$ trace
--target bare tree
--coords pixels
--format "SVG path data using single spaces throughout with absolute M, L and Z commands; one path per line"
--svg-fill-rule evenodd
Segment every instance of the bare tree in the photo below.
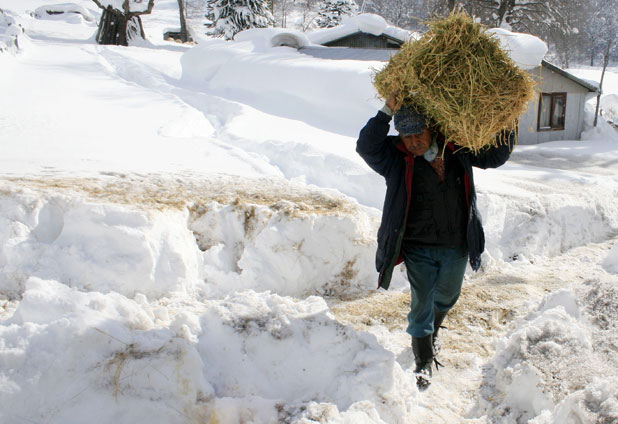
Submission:
M 287 20 L 290 9 L 295 0 L 277 0 L 272 2 L 272 4 L 269 4 L 269 8 L 271 8 L 273 17 L 274 17 L 276 25 L 283 28 L 287 28 Z
M 594 122 L 596 128 L 603 83 L 606 70 L 612 50 L 616 44 L 616 40 L 618 36 L 618 4 L 615 2 L 607 2 L 599 0 L 594 0 L 594 12 L 589 26 L 587 30 L 592 46 L 592 50 L 599 45 L 603 45 L 603 67 L 600 80 Z
M 600 104 L 600 100 L 602 92 L 602 88 L 605 72 L 608 64 L 609 58 L 609 53 L 614 40 L 608 40 L 605 52 L 602 72 L 600 80 L 599 88 L 597 96 L 597 100 L 596 104 L 594 121 L 593 126 L 596 127 L 597 125 L 597 121 Z
M 446 16 L 450 14 L 454 10 L 458 7 L 463 7 L 465 2 L 454 0 L 435 0 L 433 3 L 433 8 L 430 12 L 435 15 L 442 16 Z
M 179 8 L 180 28 L 180 41 L 184 43 L 187 42 L 192 41 L 192 38 L 188 29 L 187 23 L 186 0 L 177 0 Z
M 206 24 L 211 22 L 212 14 L 209 18 L 209 13 L 208 0 L 184 0 L 185 17 L 188 29 L 195 30 L 198 28 L 203 29 Z
M 316 20 L 319 14 L 319 8 L 318 6 L 319 0 L 302 0 L 300 3 L 302 20 L 299 22 L 300 28 L 304 33 L 313 27 L 317 27 Z
M 144 14 L 150 14 L 154 5 L 154 0 L 148 0 L 146 4 L 140 0 L 124 0 L 121 11 L 115 7 L 116 2 L 105 0 L 93 0 L 96 5 L 103 10 L 96 36 L 96 40 L 98 44 L 120 45 L 127 46 L 132 39 L 139 38 L 145 39 L 145 36 L 140 16 Z

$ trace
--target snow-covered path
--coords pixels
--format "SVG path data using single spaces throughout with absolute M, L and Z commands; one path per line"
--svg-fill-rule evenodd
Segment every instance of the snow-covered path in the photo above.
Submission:
M 467 275 L 463 295 L 442 334 L 441 368 L 429 390 L 420 394 L 413 383 L 413 359 L 405 330 L 409 296 L 402 268 L 396 272 L 392 291 L 375 291 L 375 234 L 385 187 L 354 152 L 355 135 L 330 132 L 307 122 L 319 122 L 316 114 L 305 121 L 257 110 L 255 101 L 243 103 L 182 79 L 180 58 L 186 47 L 160 41 L 130 49 L 92 44 L 93 24 L 33 19 L 23 12 L 41 2 L 14 0 L 8 7 L 26 29 L 23 52 L 16 56 L 0 55 L 0 142 L 3 147 L 0 168 L 0 421 L 62 423 L 82 421 L 172 423 L 384 423 L 522 423 L 611 422 L 618 419 L 617 376 L 618 316 L 618 149 L 613 141 L 564 142 L 517 148 L 505 167 L 475 173 L 487 236 L 483 271 Z M 144 20 L 153 40 L 174 18 L 172 0 L 159 2 L 162 14 Z
M 571 403 L 578 403 L 589 389 L 590 377 L 605 375 L 617 366 L 615 336 L 608 337 L 609 327 L 598 323 L 615 316 L 615 312 L 595 310 L 599 303 L 612 304 L 618 293 L 616 289 L 617 278 L 598 266 L 617 239 L 576 248 L 558 257 L 543 259 L 539 263 L 505 267 L 499 270 L 469 276 L 465 282 L 461 300 L 449 316 L 443 331 L 440 359 L 445 366 L 436 373 L 432 386 L 418 399 L 412 415 L 417 422 L 509 422 L 514 416 L 508 412 L 515 406 L 521 412 L 526 411 L 516 422 L 535 417 L 535 409 L 548 407 L 547 400 L 529 396 L 529 391 L 548 390 L 550 402 L 558 403 L 571 395 L 548 422 L 558 422 L 581 412 L 569 409 Z M 382 292 L 369 297 L 348 302 L 334 302 L 331 306 L 338 319 L 359 329 L 375 334 L 379 341 L 395 353 L 401 366 L 409 375 L 414 363 L 409 347 L 409 337 L 404 331 L 410 294 Z M 579 357 L 572 356 L 578 347 L 565 343 L 565 339 L 580 337 L 579 331 L 589 332 L 589 343 Z M 517 381 L 504 369 L 508 366 L 516 369 L 528 367 L 541 375 L 537 379 L 521 378 Z M 502 337 L 517 346 L 500 344 L 496 351 L 495 340 Z M 582 422 L 594 422 L 596 416 L 581 414 Z M 582 330 L 570 328 L 574 320 L 581 320 Z M 545 322 L 533 322 L 542 314 Z M 571 394 L 584 388 L 583 393 Z

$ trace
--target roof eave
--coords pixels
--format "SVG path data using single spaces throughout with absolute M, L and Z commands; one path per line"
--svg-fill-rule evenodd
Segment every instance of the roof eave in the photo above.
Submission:
M 542 65 L 555 72 L 565 77 L 582 86 L 592 92 L 598 93 L 599 89 L 591 84 L 585 81 L 580 79 L 574 75 L 550 63 L 545 60 L 542 60 Z
M 358 30 L 356 31 L 348 34 L 326 42 L 322 43 L 321 44 L 321 45 L 325 45 L 336 42 L 345 38 L 358 34 L 366 34 L 373 35 L 378 37 L 382 36 L 388 39 L 389 40 L 403 45 L 406 42 L 404 41 L 384 33 L 377 35 L 362 31 L 363 30 Z

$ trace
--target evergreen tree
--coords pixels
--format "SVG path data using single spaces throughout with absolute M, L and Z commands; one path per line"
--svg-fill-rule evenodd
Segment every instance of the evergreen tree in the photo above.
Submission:
M 317 23 L 318 27 L 323 28 L 331 28 L 340 25 L 344 16 L 354 15 L 358 13 L 358 7 L 353 0 L 325 0 L 318 16 Z
M 233 38 L 235 34 L 244 30 L 254 28 L 264 28 L 272 25 L 274 21 L 266 0 L 211 0 L 209 4 L 210 10 L 207 14 L 208 18 L 212 21 L 208 26 L 210 29 L 209 34 L 214 36 L 223 37 L 229 40 Z

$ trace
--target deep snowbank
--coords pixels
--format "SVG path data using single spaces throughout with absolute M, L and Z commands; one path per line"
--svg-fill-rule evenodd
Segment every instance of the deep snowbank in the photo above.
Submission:
M 370 421 L 405 422 L 408 409 L 400 393 L 416 394 L 393 355 L 378 344 L 375 337 L 336 322 L 323 299 L 316 296 L 297 301 L 270 291 L 301 298 L 311 294 L 349 295 L 375 287 L 373 263 L 375 220 L 352 202 L 338 200 L 321 193 L 322 205 L 307 195 L 304 202 L 282 200 L 270 206 L 238 200 L 226 204 L 213 201 L 183 209 L 125 206 L 90 200 L 73 189 L 68 192 L 39 193 L 5 190 L 0 201 L 3 231 L 0 235 L 0 294 L 15 300 L 5 304 L 0 331 L 0 419 L 4 422 L 41 419 L 59 423 L 96 413 L 98 421 L 177 423 L 216 421 L 227 423 L 243 421 L 270 422 L 328 417 L 329 421 L 349 418 Z M 32 391 L 48 393 L 32 404 Z M 263 193 L 263 201 L 267 200 L 279 194 Z
M 382 416 L 391 422 L 405 422 L 406 410 L 401 393 L 413 395 L 415 390 L 407 384 L 393 354 L 380 346 L 373 336 L 343 326 L 332 318 L 322 298 L 312 297 L 302 301 L 250 291 L 217 300 L 148 302 L 144 295 L 130 299 L 115 293 L 81 292 L 56 282 L 32 277 L 27 281 L 23 297 L 13 317 L 0 326 L 0 360 L 2 372 L 0 390 L 0 418 L 7 423 L 24 421 L 73 422 L 76 417 L 96 416 L 97 422 L 199 423 L 204 422 L 274 422 L 302 417 L 340 419 L 342 415 L 366 420 Z M 32 399 L 32 392 L 47 394 L 43 397 Z
M 566 173 L 552 172 L 550 176 L 540 171 L 535 178 L 523 177 L 521 165 L 510 164 L 497 171 L 485 173 L 481 179 L 484 184 L 480 185 L 478 196 L 479 208 L 483 215 L 486 238 L 486 251 L 483 255 L 486 265 L 493 264 L 499 266 L 502 261 L 524 260 L 528 261 L 540 256 L 556 256 L 573 248 L 593 242 L 600 242 L 613 238 L 618 232 L 618 183 L 614 178 L 602 176 L 585 176 L 581 174 L 575 179 Z
M 193 204 L 188 208 L 159 210 L 94 202 L 72 194 L 44 196 L 29 191 L 0 196 L 0 291 L 17 299 L 29 277 L 59 281 L 75 288 L 105 293 L 116 292 L 131 298 L 139 293 L 153 299 L 175 294 L 185 294 L 206 290 L 212 296 L 220 296 L 237 290 L 256 289 L 300 297 L 315 294 L 341 295 L 374 288 L 376 279 L 373 265 L 377 219 L 352 202 L 323 194 L 324 205 L 316 205 L 309 190 L 304 201 L 288 201 L 283 197 L 270 205 L 256 204 L 246 200 L 235 200 L 225 204 L 214 201 Z M 263 199 L 276 198 L 277 194 L 264 192 Z
M 19 294 L 25 281 L 32 276 L 44 279 L 64 282 L 75 288 L 106 293 L 112 291 L 131 297 L 138 293 L 156 298 L 179 291 L 189 292 L 199 279 L 199 256 L 194 239 L 186 225 L 186 214 L 136 210 L 120 206 L 90 203 L 62 196 L 56 196 L 46 199 L 31 195 L 27 196 L 1 196 L 0 201 L 2 232 L 0 236 L 2 247 L 0 254 L 0 286 L 4 293 Z
M 376 222 L 360 209 L 340 215 L 328 215 L 298 214 L 293 203 L 283 200 L 270 207 L 238 204 L 229 205 L 211 204 L 196 210 L 190 220 L 189 226 L 195 234 L 201 249 L 205 251 L 204 258 L 208 287 L 216 293 L 248 289 L 269 290 L 279 294 L 301 297 L 309 294 L 332 295 L 349 295 L 360 290 L 364 291 L 376 288 L 376 277 L 373 267 L 374 259 Z

